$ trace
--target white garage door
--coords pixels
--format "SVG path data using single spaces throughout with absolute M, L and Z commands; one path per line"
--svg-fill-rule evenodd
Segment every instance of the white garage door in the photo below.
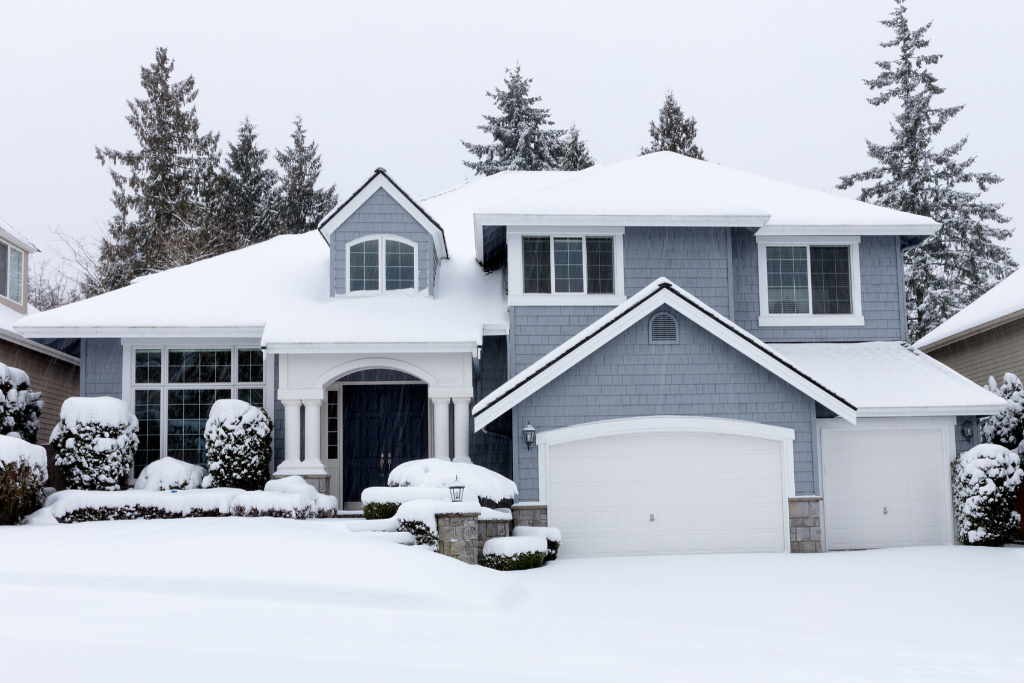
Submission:
M 553 445 L 548 449 L 548 522 L 562 531 L 560 556 L 571 557 L 728 552 L 784 551 L 785 541 L 781 445 L 779 441 L 741 436 L 694 433 L 650 433 L 601 437 Z
M 859 429 L 821 430 L 821 445 L 824 485 L 825 540 L 827 549 L 833 550 L 940 544 L 949 542 L 951 506 L 947 448 L 948 428 L 935 427 L 926 429 L 884 430 Z

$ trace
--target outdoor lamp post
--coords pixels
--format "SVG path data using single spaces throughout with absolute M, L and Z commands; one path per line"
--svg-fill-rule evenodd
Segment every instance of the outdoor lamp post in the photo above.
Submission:
M 528 450 L 531 449 L 535 442 L 536 438 L 536 430 L 529 422 L 528 425 L 522 430 L 524 442 Z
M 451 501 L 454 503 L 462 502 L 464 490 L 464 486 L 458 483 L 458 479 L 456 475 L 455 482 L 449 486 Z

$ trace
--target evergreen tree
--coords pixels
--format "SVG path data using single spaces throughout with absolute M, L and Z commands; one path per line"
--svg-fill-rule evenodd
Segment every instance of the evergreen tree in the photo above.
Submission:
M 590 154 L 588 147 L 585 141 L 580 139 L 579 132 L 574 123 L 566 133 L 562 150 L 561 170 L 570 171 L 578 171 L 593 166 L 595 162 Z
M 157 48 L 154 64 L 141 68 L 141 82 L 147 97 L 128 102 L 130 113 L 126 118 L 139 144 L 139 151 L 122 151 L 96 147 L 96 157 L 102 164 L 111 163 L 110 175 L 115 184 L 112 201 L 118 213 L 108 222 L 108 230 L 101 243 L 97 272 L 84 293 L 88 296 L 127 285 L 135 277 L 197 260 L 218 252 L 217 237 L 213 228 L 214 206 L 217 199 L 218 134 L 209 133 L 201 136 L 194 101 L 198 95 L 193 77 L 171 83 L 174 61 L 168 58 L 166 48 Z M 117 166 L 125 167 L 127 174 L 119 173 Z
M 276 226 L 274 207 L 278 177 L 274 169 L 264 168 L 270 152 L 257 146 L 257 132 L 247 117 L 239 126 L 237 143 L 230 143 L 226 166 L 222 172 L 223 195 L 220 206 L 222 216 L 219 227 L 225 232 L 225 238 L 231 248 L 238 248 L 261 242 L 273 236 Z
M 640 156 L 656 152 L 667 151 L 675 152 L 699 160 L 705 160 L 702 149 L 696 146 L 695 139 L 697 135 L 696 122 L 693 116 L 687 117 L 680 107 L 674 96 L 673 92 L 669 90 L 666 95 L 664 103 L 659 112 L 658 122 L 650 121 L 651 147 L 641 147 Z
M 492 98 L 499 112 L 499 116 L 483 115 L 486 123 L 477 128 L 493 137 L 493 142 L 486 144 L 462 143 L 477 160 L 462 162 L 478 175 L 490 175 L 507 170 L 556 170 L 561 168 L 563 130 L 554 129 L 549 116 L 549 110 L 533 106 L 542 100 L 539 96 L 530 96 L 529 92 L 532 80 L 521 75 L 521 68 L 518 64 L 514 70 L 506 69 L 505 90 L 497 86 L 493 92 L 487 91 L 487 96 Z
M 306 132 L 302 124 L 302 117 L 298 116 L 295 121 L 295 130 L 292 134 L 292 145 L 283 151 L 277 151 L 275 157 L 281 168 L 281 175 L 277 205 L 277 234 L 299 234 L 317 228 L 321 220 L 337 203 L 335 184 L 325 189 L 316 188 L 322 165 L 316 141 L 306 141 Z
M 923 37 L 932 24 L 909 30 L 904 0 L 898 0 L 890 19 L 879 22 L 894 31 L 894 37 L 880 46 L 898 49 L 897 60 L 875 62 L 881 70 L 879 76 L 864 83 L 878 94 L 867 101 L 877 108 L 895 99 L 901 106 L 890 129 L 894 139 L 888 146 L 867 141 L 868 155 L 878 164 L 869 170 L 841 177 L 837 187 L 844 190 L 858 183 L 876 181 L 860 188 L 860 200 L 928 217 L 940 223 L 942 227 L 919 247 L 908 252 L 904 261 L 909 335 L 911 342 L 920 338 L 1010 274 L 1017 266 L 1007 248 L 996 243 L 1010 237 L 1012 229 L 997 227 L 1010 221 L 999 212 L 1003 205 L 981 201 L 981 195 L 1003 179 L 993 174 L 973 171 L 974 157 L 960 159 L 967 137 L 937 151 L 933 143 L 947 122 L 963 110 L 963 105 L 942 108 L 933 106 L 931 98 L 944 92 L 928 67 L 937 64 L 942 55 L 922 53 L 931 43 Z

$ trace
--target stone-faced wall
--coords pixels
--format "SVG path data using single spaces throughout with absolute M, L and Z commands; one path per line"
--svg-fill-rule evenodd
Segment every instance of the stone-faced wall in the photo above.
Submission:
M 819 553 L 823 551 L 822 545 L 821 510 L 822 497 L 801 497 L 789 499 L 790 535 L 790 550 L 794 553 Z
M 513 505 L 512 510 L 513 520 L 511 525 L 513 529 L 518 526 L 541 527 L 548 527 L 547 505 L 543 503 L 520 503 Z
M 438 535 L 438 553 L 445 555 L 469 564 L 477 565 L 482 548 L 482 544 L 479 539 L 478 521 L 479 513 L 440 513 L 436 515 L 436 519 Z

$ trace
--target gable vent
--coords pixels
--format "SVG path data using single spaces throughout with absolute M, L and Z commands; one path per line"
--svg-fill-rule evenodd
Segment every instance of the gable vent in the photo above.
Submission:
M 650 343 L 655 344 L 673 344 L 678 342 L 678 337 L 677 322 L 675 317 L 669 313 L 665 312 L 660 312 L 653 316 L 650 325 Z

